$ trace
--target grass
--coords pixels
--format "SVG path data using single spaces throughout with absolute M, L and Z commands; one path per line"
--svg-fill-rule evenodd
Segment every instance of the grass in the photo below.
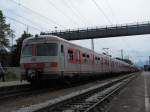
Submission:
M 20 80 L 20 75 L 18 75 L 14 73 L 10 72 L 6 72 L 5 75 L 5 80 L 8 81 L 15 81 Z

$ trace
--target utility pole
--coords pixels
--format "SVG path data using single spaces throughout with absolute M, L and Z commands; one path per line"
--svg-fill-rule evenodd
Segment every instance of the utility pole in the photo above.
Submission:
M 93 62 L 92 63 L 94 64 L 94 58 L 96 57 L 94 56 L 94 39 L 91 39 L 91 49 L 92 49 L 93 55 L 92 56 L 93 59 L 92 60 Z M 92 66 L 92 69 L 94 69 L 94 66 Z M 93 71 L 93 70 L 92 70 Z
M 27 35 L 29 31 L 29 29 L 28 24 L 27 26 Z
M 121 55 L 122 61 L 124 57 L 123 54 L 123 49 L 121 49 Z
M 94 53 L 94 39 L 91 39 L 91 48 L 93 51 Z

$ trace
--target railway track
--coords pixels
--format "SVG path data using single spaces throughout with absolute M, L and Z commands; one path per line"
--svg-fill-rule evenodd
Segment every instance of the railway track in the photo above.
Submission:
M 0 92 L 0 102 L 1 102 L 12 99 L 20 97 L 24 97 L 22 98 L 28 97 L 34 95 L 36 95 L 44 93 L 51 91 L 54 91 L 59 89 L 66 88 L 66 86 L 64 85 L 62 85 L 59 87 L 56 85 L 52 87 L 50 86 L 47 87 L 47 86 L 36 87 L 29 84 L 30 85 L 24 85 L 23 87 L 23 85 L 20 87 L 21 86 L 17 87 L 17 86 L 11 89 L 9 88 L 5 88 L 5 90 L 1 91 Z
M 56 82 L 52 84 L 48 85 L 44 85 L 40 87 L 31 86 L 30 84 L 20 85 L 11 86 L 5 87 L 0 88 L 0 102 L 4 101 L 8 99 L 8 100 L 18 97 L 22 97 L 34 95 L 38 95 L 38 94 L 46 92 L 53 91 L 61 89 L 63 89 L 71 87 L 77 86 L 88 83 L 90 81 L 94 81 L 92 80 L 86 80 L 81 82 L 79 82 L 79 81 L 75 83 L 70 84 L 69 82 L 69 84 L 65 82 L 64 85 L 62 82 L 61 84 Z
M 70 96 L 60 100 L 60 99 L 54 103 L 45 104 L 44 106 L 31 108 L 24 109 L 20 109 L 19 112 L 29 111 L 36 112 L 94 112 L 106 110 L 107 105 L 113 97 L 113 96 L 117 95 L 122 88 L 131 80 L 135 77 L 137 76 L 135 75 L 136 76 L 128 75 L 130 76 L 125 76 L 121 78 L 110 81 L 85 90 L 79 92 L 74 94 L 75 95 Z
M 34 95 L 37 94 L 35 95 L 42 93 L 47 92 L 51 90 L 54 90 L 54 88 L 47 86 L 49 87 L 42 85 L 39 86 L 41 87 L 36 87 L 35 85 L 27 84 L 23 85 L 19 85 L 4 87 L 0 88 L 0 102 L 6 101 L 8 98 L 8 100 L 18 97 L 22 97 Z
M 68 88 L 76 86 L 80 86 L 80 85 L 88 83 L 88 80 L 85 80 L 85 81 L 73 83 L 71 84 L 67 82 L 63 83 L 56 82 L 51 84 L 51 83 L 47 85 L 46 86 L 44 82 L 44 85 L 37 85 L 41 87 L 37 87 L 34 85 L 27 84 L 25 85 L 17 85 L 8 87 L 0 88 L 0 102 L 6 101 L 8 98 L 8 100 L 19 97 L 25 97 L 33 95 L 36 95 L 44 93 L 51 91 L 51 92 L 56 90 Z M 92 81 L 91 79 L 90 81 Z
M 29 84 L 24 84 L 26 85 L 18 85 L 5 87 L 1 87 L 0 90 L 0 101 L 5 100 L 8 98 L 15 96 L 18 96 L 21 92 L 24 93 L 27 91 L 30 91 L 31 89 Z

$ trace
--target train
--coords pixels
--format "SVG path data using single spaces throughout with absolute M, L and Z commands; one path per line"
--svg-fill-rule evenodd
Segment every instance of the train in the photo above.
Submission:
M 104 75 L 121 73 L 134 72 L 138 70 L 136 66 L 132 64 L 129 64 L 123 61 L 119 60 L 118 60 L 107 55 L 97 53 L 92 50 L 72 43 L 68 41 L 57 36 L 51 35 L 37 35 L 34 37 L 30 37 L 24 40 L 22 46 L 21 54 L 20 58 L 21 74 L 21 79 L 24 80 L 31 82 L 43 80 L 71 78 L 82 78 L 98 76 Z

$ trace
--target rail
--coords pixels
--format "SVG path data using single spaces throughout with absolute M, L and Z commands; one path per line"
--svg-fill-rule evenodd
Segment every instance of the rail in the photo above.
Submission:
M 108 98 L 109 99 L 110 99 L 116 94 L 132 79 L 138 75 L 136 75 L 131 74 L 127 76 L 123 76 L 122 78 L 115 79 L 93 87 L 89 88 L 85 90 L 81 90 L 80 92 L 77 92 L 72 95 L 68 95 L 65 97 L 60 99 L 56 99 L 53 103 L 50 102 L 46 104 L 47 103 L 42 104 L 38 107 L 28 108 L 20 109 L 18 112 L 30 111 L 35 112 L 60 112 L 64 111 L 75 112 L 89 112 L 95 110 L 98 106 L 99 111 L 100 109 L 102 110 L 104 109 L 104 105 L 102 104 L 109 102 Z

